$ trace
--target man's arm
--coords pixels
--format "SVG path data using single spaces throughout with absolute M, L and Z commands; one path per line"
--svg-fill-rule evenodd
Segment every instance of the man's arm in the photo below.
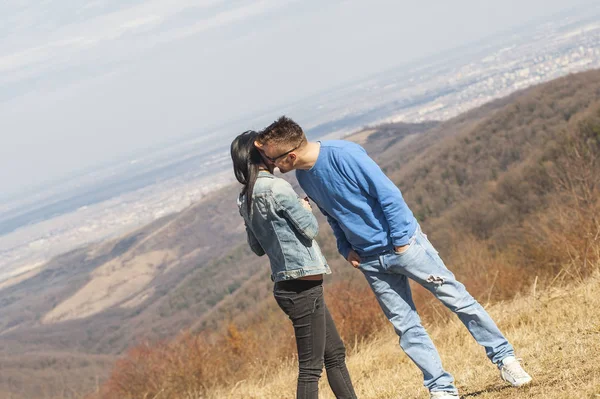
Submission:
M 283 213 L 284 217 L 290 221 L 295 228 L 301 235 L 310 240 L 314 239 L 318 233 L 318 223 L 313 213 L 301 204 L 301 200 L 288 182 L 284 180 L 278 180 L 273 186 L 273 198 L 278 209 Z
M 352 247 L 346 238 L 345 234 L 342 229 L 338 221 L 329 215 L 323 208 L 319 206 L 320 210 L 326 218 L 333 231 L 336 240 L 338 251 L 344 258 L 344 259 L 348 259 L 348 256 L 351 250 L 352 252 Z
M 365 150 L 360 147 L 343 156 L 344 169 L 347 174 L 354 180 L 357 185 L 369 195 L 377 199 L 381 206 L 385 217 L 389 226 L 392 243 L 395 247 L 401 247 L 407 245 L 409 241 L 406 219 L 408 213 L 412 219 L 412 213 L 405 202 L 400 191 L 396 186 L 384 173 L 381 169 L 368 155 Z

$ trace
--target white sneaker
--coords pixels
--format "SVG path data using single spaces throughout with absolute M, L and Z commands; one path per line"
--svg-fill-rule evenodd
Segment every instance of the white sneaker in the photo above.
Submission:
M 453 392 L 437 391 L 434 391 L 430 392 L 430 399 L 459 399 L 459 398 L 458 394 Z
M 531 382 L 532 378 L 522 367 L 519 360 L 513 356 L 509 356 L 502 360 L 502 365 L 500 368 L 501 378 L 515 387 L 519 387 L 527 384 Z

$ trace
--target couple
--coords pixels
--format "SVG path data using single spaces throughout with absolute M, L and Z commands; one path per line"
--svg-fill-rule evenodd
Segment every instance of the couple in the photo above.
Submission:
M 379 304 L 400 338 L 400 346 L 422 372 L 431 398 L 454 399 L 459 397 L 452 375 L 443 369 L 437 350 L 421 323 L 413 302 L 408 279 L 412 279 L 427 289 L 459 317 L 476 341 L 485 348 L 488 358 L 499 368 L 502 379 L 514 386 L 523 386 L 532 380 L 515 357 L 513 348 L 484 309 L 446 267 L 403 199 L 400 191 L 358 144 L 345 141 L 308 142 L 300 126 L 289 118 L 281 117 L 261 132 L 248 131 L 237 137 L 230 147 L 236 178 L 244 186 L 237 203 L 246 226 L 249 245 L 258 256 L 268 255 L 271 266 L 275 300 L 293 323 L 297 344 L 299 367 L 297 398 L 318 398 L 318 380 L 325 364 L 329 384 L 337 398 L 356 398 L 345 362 L 345 349 L 323 299 L 322 275 L 331 273 L 316 241 L 318 226 L 307 199 L 300 199 L 286 181 L 272 175 L 276 166 L 283 174 L 294 169 L 300 186 L 326 217 L 335 235 L 339 252 L 351 264 L 362 271 L 376 296 Z

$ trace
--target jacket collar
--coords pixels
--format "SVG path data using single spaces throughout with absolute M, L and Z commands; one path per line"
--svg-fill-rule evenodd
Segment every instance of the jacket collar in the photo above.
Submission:
M 267 171 L 262 170 L 260 171 L 259 172 L 258 177 L 274 178 L 274 175 Z

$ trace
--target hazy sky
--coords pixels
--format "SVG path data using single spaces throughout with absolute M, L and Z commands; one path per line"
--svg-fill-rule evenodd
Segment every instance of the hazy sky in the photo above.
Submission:
M 346 82 L 447 49 L 466 44 L 555 13 L 590 0 L 426 0 L 415 1 L 339 0 L 260 0 L 256 1 L 186 0 L 101 0 L 87 1 L 59 0 L 7 0 L 0 3 L 0 195 L 14 192 L 132 152 L 202 130 L 206 127 L 247 116 L 262 109 L 271 108 Z

